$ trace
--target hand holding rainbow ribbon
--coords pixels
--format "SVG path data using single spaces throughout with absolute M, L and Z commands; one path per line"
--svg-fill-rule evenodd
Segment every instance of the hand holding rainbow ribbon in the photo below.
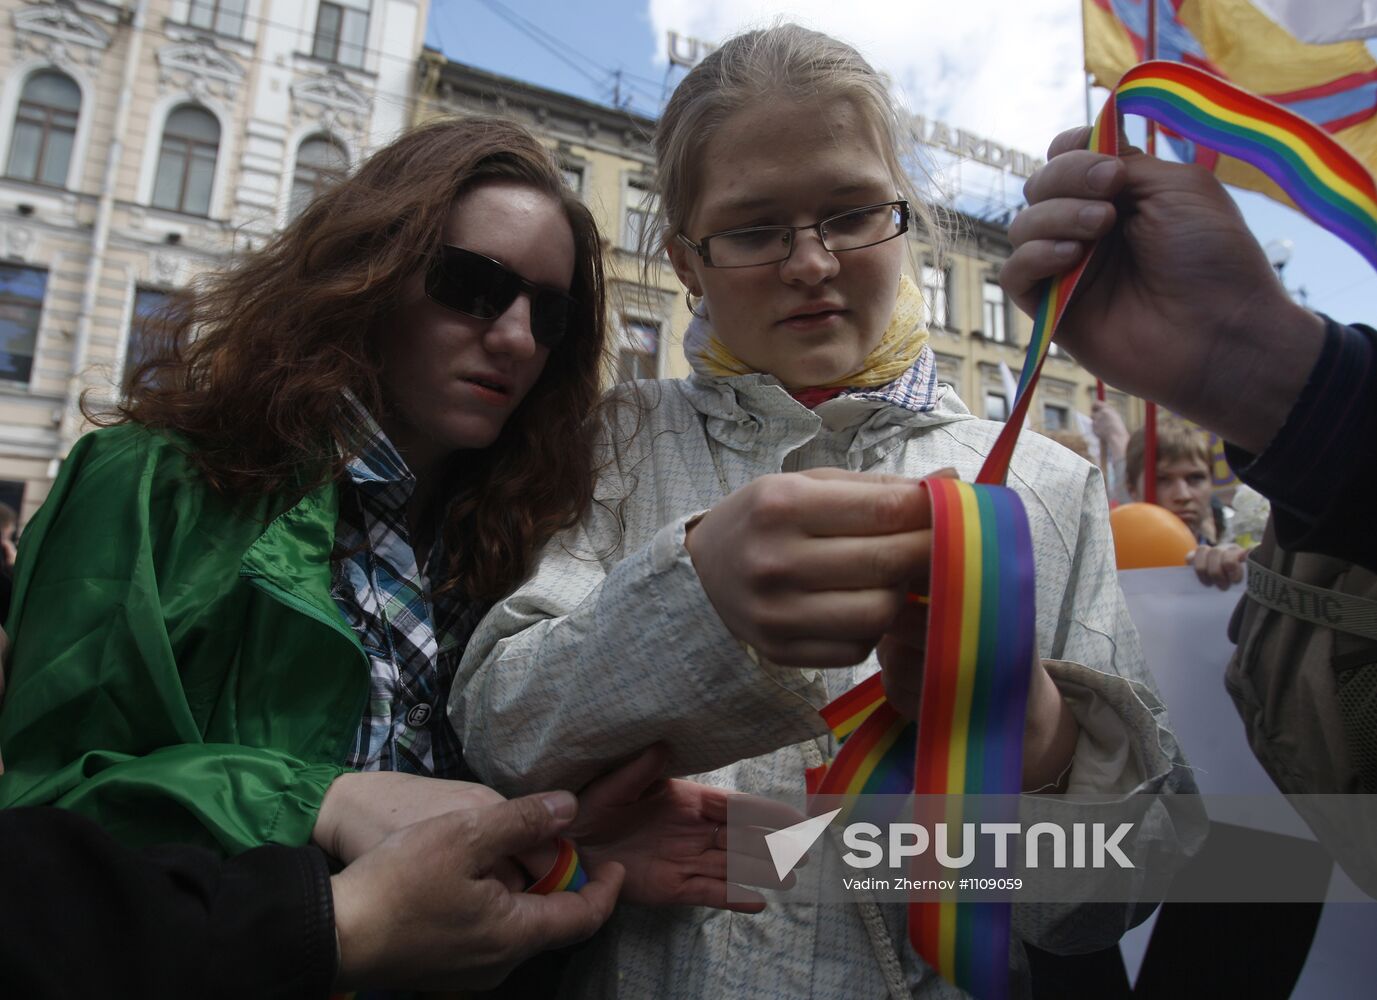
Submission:
M 589 880 L 572 843 L 565 838 L 557 838 L 557 855 L 549 870 L 525 891 L 542 895 L 563 891 L 576 892 L 585 886 Z
M 939 478 L 923 480 L 932 495 L 934 531 L 928 635 L 920 716 L 916 729 L 885 700 L 882 678 L 876 674 L 824 708 L 821 714 L 842 746 L 833 762 L 808 774 L 810 794 L 856 796 L 865 793 L 938 795 L 1019 793 L 1030 665 L 1036 652 L 1033 556 L 1026 515 L 1017 494 L 1002 485 L 1052 337 L 1094 252 L 1094 247 L 1071 270 L 1046 284 L 1012 410 L 974 484 Z M 1121 111 L 1147 117 L 1196 142 L 1255 165 L 1275 181 L 1310 219 L 1342 238 L 1377 268 L 1377 185 L 1368 171 L 1320 128 L 1285 109 L 1185 64 L 1152 60 L 1126 72 L 1101 111 L 1091 135 L 1089 149 L 1119 155 L 1117 118 Z M 909 936 L 913 948 L 948 980 L 983 1000 L 1007 998 L 1011 903 L 910 903 Z

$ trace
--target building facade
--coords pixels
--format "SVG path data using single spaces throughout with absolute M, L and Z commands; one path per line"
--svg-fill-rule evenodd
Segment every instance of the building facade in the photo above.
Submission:
M 77 403 L 87 389 L 97 405 L 117 399 L 124 374 L 139 357 L 139 319 L 155 309 L 166 294 L 240 250 L 257 247 L 314 193 L 406 127 L 412 117 L 416 58 L 421 49 L 429 0 L 69 0 L 56 2 L 0 1 L 5 40 L 0 43 L 0 497 L 27 517 L 45 497 L 61 460 L 85 427 Z
M 689 320 L 681 286 L 667 263 L 645 270 L 636 256 L 642 229 L 653 208 L 653 120 L 450 61 L 435 50 L 422 53 L 417 105 L 418 122 L 444 114 L 501 114 L 518 120 L 549 144 L 600 226 L 607 246 L 611 316 L 617 336 L 615 379 L 634 377 L 677 377 L 689 372 L 680 341 Z M 1004 364 L 1016 382 L 1031 333 L 1032 322 L 1006 300 L 997 273 L 1012 250 L 1004 227 L 967 216 L 956 216 L 953 237 L 944 261 L 938 262 L 918 231 L 910 234 L 912 277 L 922 287 L 928 307 L 931 338 L 941 379 L 953 385 L 975 415 L 1003 420 L 1012 404 L 1012 391 L 1000 367 Z M 1096 380 L 1059 350 L 1048 358 L 1030 412 L 1031 425 L 1040 431 L 1076 430 L 1076 411 L 1089 414 Z M 1106 396 L 1132 427 L 1141 423 L 1141 404 L 1111 389 Z
M 1013 389 L 1022 367 L 1032 331 L 1032 321 L 1008 300 L 998 280 L 1000 268 L 1013 250 L 1004 226 L 968 216 L 956 215 L 944 266 L 916 233 L 911 248 L 916 270 L 915 280 L 922 287 L 929 316 L 929 330 L 940 379 L 954 386 L 972 413 L 990 419 L 1005 420 L 1013 403 Z M 1045 432 L 1078 431 L 1076 412 L 1087 416 L 1096 397 L 1096 379 L 1053 344 L 1028 411 L 1029 425 Z M 1142 425 L 1143 402 L 1113 389 L 1106 389 L 1106 400 L 1117 409 L 1130 429 Z

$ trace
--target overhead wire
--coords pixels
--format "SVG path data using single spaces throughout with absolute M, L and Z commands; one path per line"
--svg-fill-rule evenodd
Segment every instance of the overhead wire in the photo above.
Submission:
M 213 41 L 224 40 L 254 47 L 255 53 L 247 56 L 236 50 L 237 46 L 222 46 L 220 51 L 238 63 L 276 67 L 277 63 L 258 54 L 261 39 L 226 34 L 184 23 L 164 19 L 161 25 L 145 22 L 142 26 L 124 25 L 127 30 L 138 30 L 148 37 L 157 37 L 172 42 L 186 42 L 188 33 Z M 416 91 L 398 91 L 371 84 L 358 87 L 370 100 L 404 112 L 408 125 L 417 109 L 435 113 L 453 113 L 457 110 L 452 103 L 442 99 L 424 96 Z M 245 14 L 242 20 L 291 32 L 309 40 L 313 37 L 313 31 L 301 25 L 286 24 L 260 15 Z M 371 47 L 360 49 L 380 59 L 404 64 L 415 73 L 421 68 L 420 56 L 400 56 Z M 304 57 L 345 70 L 376 77 L 373 71 L 301 52 Z M 643 129 L 644 123 L 628 116 L 628 123 Z M 628 108 L 609 107 L 610 111 L 628 113 Z M 604 82 L 589 78 L 597 86 Z M 446 5 L 437 3 L 433 9 Z

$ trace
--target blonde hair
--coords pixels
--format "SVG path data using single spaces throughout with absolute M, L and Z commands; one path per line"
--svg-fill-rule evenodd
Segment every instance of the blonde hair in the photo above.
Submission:
M 1085 436 L 1079 432 L 1068 430 L 1053 430 L 1044 432 L 1045 436 L 1087 461 L 1094 462 Z
M 1209 443 L 1205 434 L 1195 427 L 1176 419 L 1158 418 L 1156 460 L 1159 466 L 1185 460 L 1200 461 L 1208 471 L 1211 465 Z M 1128 482 L 1135 488 L 1140 476 L 1144 474 L 1145 450 L 1145 431 L 1141 428 L 1131 434 L 1126 450 L 1125 467 Z
M 913 219 L 921 226 L 935 256 L 942 258 L 948 240 L 935 208 L 919 196 L 903 160 L 917 154 L 912 129 L 897 109 L 884 78 L 852 47 L 836 38 L 785 22 L 766 29 L 747 32 L 731 38 L 692 69 L 678 85 L 659 119 L 655 134 L 657 214 L 645 237 L 655 259 L 683 229 L 699 197 L 700 155 L 722 125 L 741 108 L 774 99 L 847 100 L 876 133 L 882 157 L 900 196 L 909 201 Z

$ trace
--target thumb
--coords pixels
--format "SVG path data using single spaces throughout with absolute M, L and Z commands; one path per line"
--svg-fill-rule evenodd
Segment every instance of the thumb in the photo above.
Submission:
M 519 893 L 511 897 L 513 919 L 521 929 L 525 950 L 531 952 L 562 948 L 588 938 L 610 917 L 624 879 L 624 867 L 614 862 L 608 862 L 592 871 L 589 883 L 576 892 L 562 892 L 541 896 Z
M 489 806 L 479 812 L 478 831 L 471 856 L 476 870 L 484 870 L 499 859 L 527 851 L 553 838 L 572 821 L 578 810 L 577 799 L 568 791 L 552 791 L 519 798 Z

